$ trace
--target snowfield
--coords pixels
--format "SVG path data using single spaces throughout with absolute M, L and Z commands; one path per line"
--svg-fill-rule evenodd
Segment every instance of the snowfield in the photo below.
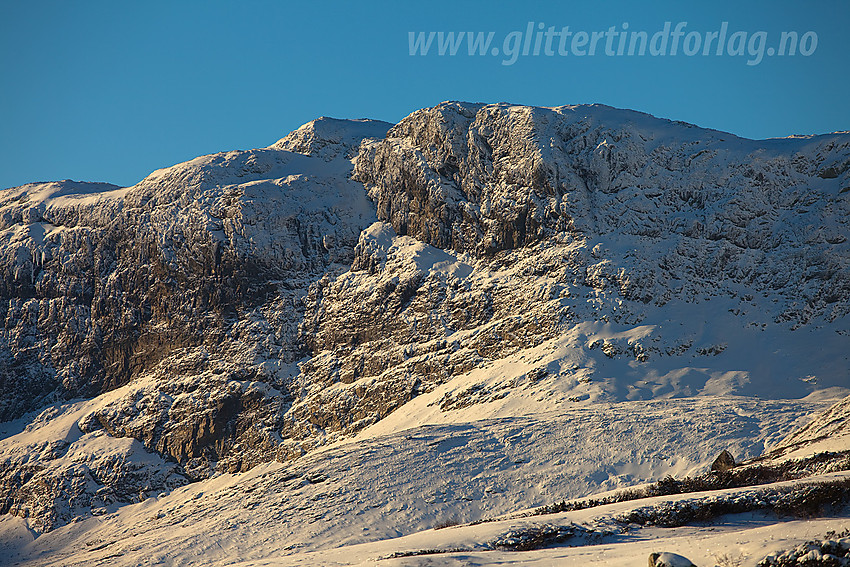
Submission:
M 528 516 L 532 508 L 588 495 L 588 487 L 620 488 L 648 482 L 670 473 L 679 477 L 706 471 L 704 464 L 723 446 L 757 455 L 764 444 L 823 402 L 755 402 L 745 398 L 691 399 L 623 403 L 571 411 L 439 425 L 421 425 L 389 435 L 364 431 L 357 439 L 324 448 L 290 464 L 267 464 L 236 475 L 225 474 L 132 504 L 112 507 L 100 515 L 52 530 L 33 539 L 23 520 L 6 515 L 1 524 L 10 565 L 87 565 L 99 560 L 118 565 L 329 565 L 378 564 L 430 565 L 551 564 L 572 560 L 627 565 L 657 549 L 679 552 L 702 566 L 722 554 L 741 559 L 749 566 L 769 554 L 831 531 L 850 527 L 846 517 L 808 519 L 756 509 L 679 527 L 661 527 L 617 521 L 631 512 L 711 499 L 754 500 L 757 493 L 805 484 L 850 479 L 850 472 L 829 473 L 771 485 L 642 499 L 569 512 Z M 558 528 L 576 533 L 557 546 L 537 551 L 505 551 L 511 540 L 529 531 Z M 850 451 L 842 440 L 827 449 Z M 735 439 L 749 439 L 752 445 L 744 449 Z M 496 520 L 470 526 L 462 525 L 480 519 Z

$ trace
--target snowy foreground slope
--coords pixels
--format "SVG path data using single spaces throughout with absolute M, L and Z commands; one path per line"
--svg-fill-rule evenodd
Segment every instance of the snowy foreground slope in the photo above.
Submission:
M 714 555 L 683 552 L 699 531 L 718 551 L 745 529 L 753 540 L 739 552 L 753 565 L 761 547 L 845 528 L 840 508 L 818 511 L 840 517 L 801 527 L 774 507 L 740 512 L 711 535 L 698 526 L 622 528 L 634 501 L 552 514 L 536 522 L 547 551 L 505 551 L 511 519 L 432 531 L 434 525 L 463 524 L 662 479 L 703 474 L 721 449 L 764 466 L 848 450 L 846 401 L 811 421 L 850 392 L 850 141 L 848 133 L 757 141 L 598 105 L 553 108 L 447 103 L 415 112 L 397 124 L 319 118 L 264 149 L 213 154 L 157 171 L 131 188 L 64 181 L 0 190 L 0 459 L 1 563 L 44 564 L 268 564 L 347 564 L 386 558 L 387 564 L 551 563 L 570 557 L 598 558 L 605 547 L 626 563 L 648 554 L 659 537 L 702 566 Z M 797 475 L 829 483 L 844 474 L 841 455 Z M 472 555 L 388 556 L 432 548 Z M 563 545 L 597 543 L 581 553 Z M 735 485 L 716 494 L 758 489 Z M 583 527 L 567 538 L 570 521 Z
M 813 487 L 843 482 L 837 490 L 850 497 L 850 444 L 845 433 L 827 446 L 796 443 L 795 464 L 829 449 L 842 453 L 797 466 L 799 480 L 627 500 L 584 509 L 546 513 L 528 509 L 531 504 L 557 505 L 576 485 L 592 484 L 601 460 L 605 470 L 648 476 L 654 471 L 682 471 L 682 460 L 704 458 L 705 452 L 748 432 L 757 440 L 762 423 L 785 429 L 787 416 L 801 406 L 787 403 L 708 398 L 631 403 L 507 419 L 484 419 L 462 424 L 421 426 L 390 435 L 366 430 L 356 439 L 320 449 L 294 462 L 259 465 L 247 473 L 225 474 L 129 505 L 114 507 L 95 517 L 61 527 L 35 538 L 23 519 L 7 515 L 0 522 L 4 537 L 0 549 L 10 564 L 29 565 L 353 565 L 613 564 L 643 564 L 651 551 L 666 550 L 681 553 L 700 565 L 711 565 L 724 555 L 754 566 L 762 558 L 832 532 L 850 528 L 850 520 L 841 507 L 805 507 Z M 687 512 L 721 504 L 720 514 L 688 520 Z M 657 447 L 663 444 L 685 457 L 671 458 Z M 753 424 L 752 413 L 765 415 L 765 422 Z M 727 436 L 719 444 L 705 441 L 714 435 Z M 491 521 L 470 525 L 461 525 L 480 517 Z M 519 545 L 531 538 L 529 551 Z M 846 408 L 840 420 L 850 423 Z M 743 464 L 743 470 L 763 463 Z M 720 402 L 726 409 L 716 416 Z

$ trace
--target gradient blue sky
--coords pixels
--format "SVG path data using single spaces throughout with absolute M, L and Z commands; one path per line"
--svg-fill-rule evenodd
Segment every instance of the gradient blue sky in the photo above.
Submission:
M 50 2 L 2 0 L 0 8 L 0 188 L 37 180 L 76 179 L 132 185 L 152 170 L 215 151 L 266 146 L 314 117 L 376 118 L 395 122 L 416 109 L 447 100 L 502 101 L 545 106 L 600 102 L 757 138 L 850 129 L 850 73 L 850 2 L 839 0 L 812 2 L 613 2 L 609 1 L 500 3 L 496 2 L 316 2 L 306 3 L 243 1 Z M 495 31 L 497 44 L 508 31 L 525 30 L 528 21 L 585 31 L 602 30 L 628 22 L 630 30 L 658 31 L 666 21 L 687 21 L 687 30 L 712 31 L 728 20 L 730 30 L 769 32 L 768 46 L 782 31 L 817 32 L 818 48 L 810 57 L 766 58 L 760 65 L 746 66 L 746 57 L 648 57 L 527 57 L 503 67 L 501 57 L 409 56 L 408 31 Z

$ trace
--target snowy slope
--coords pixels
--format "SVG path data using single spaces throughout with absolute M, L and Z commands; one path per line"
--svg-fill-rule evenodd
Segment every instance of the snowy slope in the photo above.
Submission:
M 850 447 L 850 396 L 833 406 L 827 411 L 821 414 L 771 448 L 767 456 L 774 460 L 798 459 L 817 452 L 844 451 Z
M 265 464 L 245 473 L 218 476 L 93 518 L 56 529 L 32 541 L 18 520 L 8 517 L 2 523 L 10 559 L 25 565 L 81 565 L 107 557 L 115 565 L 335 565 L 366 564 L 395 553 L 435 549 L 465 549 L 464 553 L 404 559 L 400 564 L 550 564 L 570 557 L 635 561 L 657 548 L 678 551 L 695 560 L 724 554 L 736 557 L 743 553 L 751 566 L 764 555 L 804 538 L 847 527 L 846 517 L 804 525 L 768 511 L 739 514 L 714 522 L 708 531 L 697 525 L 670 529 L 615 521 L 635 510 L 650 510 L 666 502 L 694 502 L 781 490 L 801 484 L 847 478 L 847 472 L 766 486 L 642 499 L 571 512 L 532 517 L 517 513 L 535 506 L 554 504 L 607 475 L 610 488 L 673 472 L 699 472 L 694 466 L 747 429 L 756 446 L 765 443 L 765 431 L 780 426 L 769 438 L 776 438 L 797 415 L 824 404 L 755 403 L 742 399 L 725 399 L 726 414 L 716 415 L 716 400 L 677 400 L 642 402 L 588 410 L 440 426 L 424 426 L 389 435 L 361 435 L 357 440 L 322 449 L 291 464 Z M 541 526 L 582 526 L 602 535 L 582 534 L 568 545 L 591 545 L 587 548 L 518 552 L 495 551 L 492 543 L 507 534 Z M 505 519 L 472 526 L 432 530 L 433 526 L 508 515 Z M 763 410 L 766 421 L 754 423 L 753 414 Z M 695 550 L 694 537 L 706 543 Z

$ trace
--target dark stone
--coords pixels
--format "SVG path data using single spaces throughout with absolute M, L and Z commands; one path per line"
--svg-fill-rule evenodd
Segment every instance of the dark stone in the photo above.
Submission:
M 725 472 L 735 467 L 736 465 L 735 459 L 729 451 L 723 450 L 716 458 L 712 464 L 710 469 L 713 471 Z

